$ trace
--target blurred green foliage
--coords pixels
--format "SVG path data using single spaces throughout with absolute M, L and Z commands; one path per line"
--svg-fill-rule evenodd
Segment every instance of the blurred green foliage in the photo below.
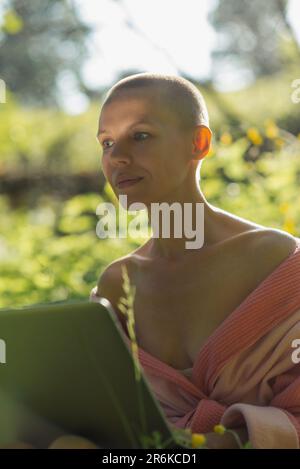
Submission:
M 13 98 L 10 94 L 5 105 L 0 106 L 0 176 L 7 173 L 34 172 L 41 172 L 48 173 L 52 171 L 62 173 L 66 172 L 70 173 L 99 170 L 100 147 L 96 140 L 97 122 L 99 110 L 96 104 L 90 107 L 89 112 L 74 116 L 70 116 L 62 112 L 49 109 L 28 109 L 20 107 L 14 102 Z
M 9 306 L 19 306 L 34 303 L 44 303 L 63 300 L 70 298 L 86 298 L 97 280 L 100 273 L 113 258 L 123 255 L 136 247 L 136 242 L 125 241 L 121 239 L 112 239 L 102 240 L 97 237 L 95 230 L 96 226 L 95 213 L 97 205 L 103 200 L 96 194 L 87 194 L 74 197 L 68 201 L 56 201 L 48 197 L 42 198 L 34 209 L 21 208 L 11 212 L 8 198 L 4 195 L 0 197 L 1 224 L 0 237 L 0 257 L 1 261 L 0 278 L 0 307 Z
M 290 63 L 296 63 L 299 59 L 299 45 L 293 28 L 290 23 L 288 12 L 288 0 L 266 0 L 262 2 L 258 0 L 249 1 L 245 0 L 220 0 L 215 3 L 215 8 L 210 12 L 209 17 L 219 37 L 212 55 L 214 62 L 214 72 L 223 72 L 224 66 L 233 65 L 236 71 L 240 66 L 254 77 L 274 74 Z
M 0 15 L 0 76 L 6 82 L 8 87 L 23 104 L 40 108 L 44 106 L 60 107 L 62 94 L 66 88 L 63 85 L 66 81 L 78 91 L 84 86 L 82 75 L 82 67 L 88 55 L 88 47 L 87 43 L 92 29 L 81 20 L 81 16 L 74 2 L 62 0 L 33 0 L 29 1 L 19 0 L 5 0 L 1 2 Z

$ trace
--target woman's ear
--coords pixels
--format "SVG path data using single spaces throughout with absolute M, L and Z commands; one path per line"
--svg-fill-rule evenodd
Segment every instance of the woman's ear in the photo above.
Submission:
M 195 129 L 194 133 L 193 142 L 193 147 L 192 152 L 194 156 L 195 159 L 201 159 L 206 156 L 209 151 L 211 142 L 212 134 L 211 130 L 207 126 L 203 125 L 198 125 Z

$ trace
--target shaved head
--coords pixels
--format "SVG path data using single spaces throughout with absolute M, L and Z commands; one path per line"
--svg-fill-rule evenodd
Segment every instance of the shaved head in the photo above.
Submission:
M 203 97 L 198 88 L 189 81 L 181 77 L 156 73 L 139 73 L 125 78 L 116 83 L 108 92 L 105 97 L 103 105 L 107 104 L 117 97 L 124 91 L 133 91 L 143 88 L 157 95 L 160 103 L 164 104 L 176 119 L 180 127 L 184 130 L 190 130 L 199 125 L 209 126 L 209 120 L 206 105 Z

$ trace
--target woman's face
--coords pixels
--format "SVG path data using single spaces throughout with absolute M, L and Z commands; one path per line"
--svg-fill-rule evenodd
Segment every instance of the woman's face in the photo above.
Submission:
M 183 183 L 187 174 L 192 143 L 189 133 L 181 130 L 175 116 L 169 111 L 157 92 L 143 88 L 119 91 L 103 106 L 99 120 L 98 139 L 103 149 L 102 164 L 103 173 L 117 197 L 122 194 L 127 194 L 127 205 L 136 202 L 141 202 L 148 206 L 152 202 L 160 202 L 172 200 L 177 190 Z M 136 183 L 129 186 L 117 186 L 117 177 L 122 176 L 130 178 L 142 178 Z

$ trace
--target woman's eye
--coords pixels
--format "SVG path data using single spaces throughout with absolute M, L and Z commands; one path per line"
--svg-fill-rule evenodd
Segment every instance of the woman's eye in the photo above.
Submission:
M 105 140 L 103 140 L 102 145 L 103 149 L 111 148 L 109 147 L 111 146 L 107 146 L 106 143 L 106 142 L 110 142 L 112 140 L 107 139 Z M 136 137 L 138 135 L 144 135 L 148 136 L 151 135 L 147 132 L 135 132 L 134 137 Z M 139 137 L 137 140 L 141 140 L 140 139 Z M 144 140 L 144 138 L 141 139 L 142 140 Z
M 136 131 L 135 136 L 138 135 L 150 135 L 146 132 L 137 132 Z
M 108 142 L 110 140 L 104 140 L 102 143 L 103 148 L 108 148 L 105 144 L 105 142 Z

